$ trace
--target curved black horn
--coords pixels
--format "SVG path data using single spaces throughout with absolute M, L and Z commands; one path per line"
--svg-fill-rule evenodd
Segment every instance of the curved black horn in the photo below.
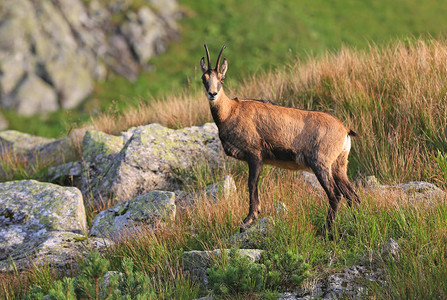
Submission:
M 218 57 L 215 69 L 218 70 L 218 69 L 220 62 L 221 57 L 223 50 L 227 47 L 224 45 L 221 50 Z
M 210 56 L 208 48 L 206 44 L 204 44 L 204 46 L 206 51 L 208 66 L 209 71 L 211 69 L 210 60 Z

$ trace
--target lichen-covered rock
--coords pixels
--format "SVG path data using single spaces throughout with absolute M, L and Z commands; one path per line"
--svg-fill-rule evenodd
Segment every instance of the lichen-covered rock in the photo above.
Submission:
M 207 270 L 212 266 L 213 261 L 220 259 L 222 255 L 222 251 L 228 256 L 231 250 L 229 249 L 216 249 L 211 251 L 190 251 L 184 252 L 182 257 L 183 265 L 183 269 L 188 272 L 192 279 L 206 285 L 208 284 Z M 261 256 L 264 251 L 257 249 L 239 249 L 240 256 L 248 258 L 251 261 L 255 262 L 259 260 Z
M 381 254 L 383 258 L 390 258 L 393 260 L 397 259 L 400 257 L 401 253 L 401 249 L 399 245 L 394 239 L 390 238 L 384 246 L 382 247 Z
M 0 132 L 0 152 L 12 151 L 18 154 L 22 154 L 37 147 L 50 142 L 54 141 L 54 139 L 50 139 L 42 137 L 30 135 L 30 134 L 20 132 L 13 130 L 8 130 Z
M 370 191 L 381 194 L 387 193 L 391 193 L 396 196 L 400 196 L 407 199 L 409 202 L 416 203 L 430 203 L 436 199 L 445 199 L 446 193 L 435 185 L 434 184 L 422 181 L 415 181 L 393 185 L 382 185 L 375 176 L 367 176 L 365 184 L 365 188 Z
M 120 152 L 124 144 L 122 136 L 113 136 L 100 131 L 92 130 L 88 130 L 84 136 L 82 147 L 82 166 L 81 189 L 84 195 L 90 195 L 95 189 L 95 185 L 102 181 L 104 175 L 110 167 L 118 153 Z
M 223 196 L 223 199 L 228 199 L 231 195 L 237 191 L 237 190 L 234 179 L 230 176 L 225 176 L 223 179 L 215 183 L 208 186 L 207 187 L 206 191 L 206 195 L 210 197 L 215 201 L 217 201 L 219 196 Z
M 33 266 L 49 265 L 59 271 L 68 272 L 77 267 L 77 260 L 81 256 L 86 254 L 90 251 L 102 251 L 113 243 L 110 240 L 102 238 L 88 238 L 84 235 L 71 232 L 59 231 L 51 231 L 39 236 L 34 242 L 32 246 L 22 247 L 20 253 L 17 253 L 6 260 L 0 260 L 0 273 L 5 272 L 11 272 L 15 269 L 21 271 Z
M 102 211 L 94 218 L 89 236 L 105 237 L 109 237 L 113 239 L 118 239 L 123 236 L 138 232 L 146 228 L 154 229 L 158 226 L 165 222 L 174 220 L 176 212 L 175 195 L 173 192 L 153 191 L 128 201 L 120 203 L 106 210 Z
M 10 257 L 14 258 L 32 250 L 40 241 L 41 237 L 52 231 L 64 231 L 82 234 L 87 232 L 87 227 L 84 204 L 81 192 L 77 188 L 69 187 L 62 187 L 48 183 L 43 183 L 32 180 L 23 180 L 0 183 L 0 261 Z
M 8 128 L 9 124 L 6 118 L 0 113 L 0 131 L 4 130 Z
M 215 165 L 222 159 L 222 150 L 215 124 L 206 124 L 200 127 L 195 126 L 177 130 L 173 130 L 157 124 L 151 124 L 133 129 L 133 134 L 118 154 L 116 152 L 120 146 L 123 136 L 118 137 L 104 136 L 103 140 L 110 139 L 111 143 L 100 140 L 89 145 L 84 144 L 86 155 L 83 155 L 83 160 L 88 162 L 86 173 L 90 176 L 83 178 L 85 185 L 84 195 L 91 196 L 97 201 L 113 201 L 120 202 L 128 200 L 153 190 L 175 190 L 181 187 L 177 173 L 189 171 L 199 163 L 204 162 Z M 94 162 L 94 169 L 90 166 Z M 98 158 L 92 161 L 92 157 Z
M 0 105 L 27 115 L 63 108 L 72 108 L 85 98 L 93 89 L 93 81 L 104 79 L 108 71 L 112 70 L 131 79 L 136 79 L 140 69 L 146 67 L 149 58 L 165 50 L 167 42 L 178 37 L 178 31 L 175 20 L 179 14 L 179 8 L 175 0 L 156 1 L 152 0 L 138 2 L 123 0 L 106 1 L 92 0 L 87 1 L 79 0 L 2 0 L 0 4 L 0 71 Z
M 67 136 L 59 139 L 50 139 L 19 132 L 14 130 L 9 130 L 0 132 L 0 154 L 8 152 L 15 157 L 18 157 L 21 161 L 26 161 L 29 166 L 37 162 L 42 165 L 58 165 L 74 159 L 78 156 L 77 152 L 79 141 L 83 136 L 86 130 L 84 129 L 76 129 Z
M 71 183 L 73 183 L 76 187 L 78 183 L 74 180 L 80 177 L 82 169 L 82 163 L 78 161 L 74 162 L 70 162 L 53 167 L 50 167 L 47 172 L 48 178 L 47 178 L 49 182 L 64 182 L 66 178 L 67 179 L 71 179 Z
M 20 114 L 27 116 L 33 115 L 37 112 L 43 113 L 56 111 L 59 107 L 57 100 L 57 95 L 51 86 L 42 79 L 34 74 L 31 74 L 24 77 L 24 78 L 18 85 L 15 92 L 10 95 L 11 107 L 7 108 L 13 108 Z
M 232 247 L 248 248 L 257 247 L 261 243 L 264 238 L 272 232 L 274 224 L 274 221 L 272 217 L 265 217 L 253 224 L 247 229 L 242 233 L 237 233 L 233 235 L 228 239 Z
M 431 183 L 420 181 L 411 181 L 413 182 L 404 183 L 393 186 L 397 189 L 400 189 L 408 196 L 409 200 L 420 201 L 428 200 L 432 200 L 436 198 L 445 197 L 445 192 L 433 184 Z
M 306 289 L 293 292 L 284 293 L 278 300 L 293 300 L 316 299 L 362 299 L 367 298 L 368 292 L 362 283 L 362 281 L 380 282 L 383 286 L 384 282 L 380 278 L 384 275 L 380 269 L 371 269 L 361 265 L 354 265 L 339 272 L 319 279 L 310 284 Z

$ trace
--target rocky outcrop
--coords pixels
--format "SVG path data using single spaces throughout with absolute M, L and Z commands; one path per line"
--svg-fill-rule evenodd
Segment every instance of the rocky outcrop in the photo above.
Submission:
M 136 233 L 141 232 L 146 229 L 155 229 L 165 222 L 172 221 L 175 219 L 176 210 L 175 199 L 175 194 L 171 192 L 153 191 L 125 202 L 120 203 L 106 210 L 100 212 L 93 220 L 89 235 L 99 237 L 103 237 L 115 239 Z
M 312 284 L 306 289 L 301 291 L 284 293 L 278 300 L 294 300 L 317 299 L 364 299 L 367 295 L 367 291 L 362 282 L 367 281 L 385 283 L 380 280 L 383 275 L 382 271 L 378 269 L 373 270 L 361 265 L 354 265 L 337 273 L 328 275 L 318 280 Z
M 182 186 L 182 181 L 187 181 L 187 172 L 189 172 L 201 162 L 207 163 L 211 166 L 217 166 L 223 156 L 220 142 L 215 124 L 208 124 L 176 130 L 169 129 L 158 124 L 152 124 L 131 129 L 117 137 L 94 131 L 86 133 L 83 144 L 83 155 L 82 190 L 85 197 L 93 198 L 97 202 L 110 201 L 121 202 L 126 201 L 153 190 L 164 190 L 173 191 Z
M 107 247 L 113 245 L 110 240 L 102 238 L 88 238 L 84 235 L 71 232 L 61 231 L 52 231 L 46 233 L 39 237 L 33 240 L 33 248 L 27 245 L 9 259 L 0 261 L 0 273 L 5 272 L 11 272 L 15 269 L 19 271 L 25 270 L 31 267 L 36 266 L 49 265 L 54 268 L 59 272 L 64 272 L 68 273 L 72 270 L 77 268 L 77 264 L 80 257 L 91 251 L 104 251 Z
M 58 165 L 77 158 L 79 145 L 85 132 L 85 129 L 76 129 L 67 136 L 59 139 L 50 139 L 10 130 L 0 132 L 0 155 L 8 155 L 16 158 L 21 161 L 26 162 L 27 165 L 32 165 L 37 162 L 41 165 Z M 2 173 L 0 169 L 0 174 Z
M 13 109 L 24 115 L 29 115 L 51 111 L 61 108 L 73 108 L 92 91 L 94 80 L 103 80 L 110 70 L 125 76 L 130 79 L 135 79 L 140 69 L 147 66 L 148 59 L 165 50 L 168 42 L 178 35 L 175 20 L 180 12 L 175 0 L 145 0 L 141 1 L 127 0 L 102 1 L 96 0 L 44 0 L 40 1 L 24 0 L 2 0 L 0 4 L 0 106 L 9 109 Z
M 0 271 L 6 271 L 12 269 L 11 262 L 15 263 L 17 268 L 21 269 L 30 263 L 45 257 L 50 262 L 61 263 L 65 260 L 66 256 L 56 259 L 51 255 L 72 253 L 66 245 L 67 241 L 85 240 L 85 235 L 87 231 L 87 225 L 83 200 L 81 192 L 75 187 L 62 187 L 48 183 L 43 183 L 32 180 L 0 182 Z M 54 247 L 54 251 L 49 249 Z

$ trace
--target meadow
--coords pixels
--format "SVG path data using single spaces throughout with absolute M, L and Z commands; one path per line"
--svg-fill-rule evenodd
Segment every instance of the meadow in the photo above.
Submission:
M 180 4 L 184 15 L 179 21 L 182 39 L 171 44 L 166 53 L 149 60 L 153 71 L 144 71 L 135 82 L 129 82 L 124 78 L 110 74 L 104 82 L 97 83 L 94 93 L 76 109 L 49 114 L 42 117 L 22 117 L 10 111 L 2 111 L 10 123 L 10 128 L 33 134 L 50 137 L 61 137 L 72 129 L 89 123 L 104 111 L 123 115 L 130 109 L 183 92 L 189 93 L 199 87 L 200 81 L 199 59 L 204 55 L 203 44 L 207 43 L 214 54 L 224 44 L 228 45 L 225 54 L 229 60 L 230 66 L 227 83 L 233 87 L 242 87 L 243 79 L 270 70 L 280 69 L 295 62 L 297 57 L 302 60 L 323 54 L 327 51 L 338 51 L 344 46 L 354 47 L 361 50 L 368 49 L 370 43 L 382 45 L 390 41 L 410 39 L 424 35 L 437 37 L 445 32 L 445 17 L 447 9 L 444 4 L 436 0 L 418 1 L 391 1 L 381 0 L 370 2 L 352 0 L 343 2 L 318 0 L 310 2 L 301 0 L 297 1 L 283 0 L 273 1 L 257 0 L 246 2 L 209 0 L 180 0 Z
M 213 55 L 225 43 L 228 48 L 224 52 L 230 63 L 224 87 L 228 96 L 270 99 L 280 105 L 328 111 L 360 135 L 353 139 L 348 174 L 355 181 L 363 203 L 355 210 L 343 204 L 335 221 L 334 239 L 321 238 L 318 233 L 325 220 L 328 204 L 324 193 L 309 190 L 294 172 L 265 167 L 260 180 L 260 192 L 263 209 L 261 217 L 272 216 L 274 220 L 273 232 L 255 246 L 270 253 L 282 255 L 288 251 L 301 255 L 309 266 L 309 277 L 302 285 L 309 286 L 317 279 L 356 264 L 384 270 L 383 279 L 388 284 L 364 283 L 369 297 L 379 299 L 447 299 L 447 203 L 445 197 L 418 204 L 392 192 L 379 194 L 365 189 L 362 184 L 366 176 L 375 175 L 384 185 L 419 180 L 429 181 L 444 189 L 447 185 L 447 40 L 441 36 L 447 7 L 437 1 L 358 2 L 298 1 L 225 1 L 183 0 L 181 4 L 186 17 L 181 21 L 182 39 L 171 45 L 166 53 L 152 60 L 155 72 L 145 72 L 133 83 L 112 75 L 105 82 L 97 84 L 94 94 L 77 109 L 48 115 L 45 119 L 19 117 L 10 112 L 4 112 L 14 129 L 51 137 L 63 136 L 73 128 L 91 125 L 96 129 L 115 134 L 134 126 L 157 122 L 173 128 L 202 124 L 211 120 L 208 104 L 201 87 L 199 61 L 204 54 L 203 43 L 207 43 Z M 247 166 L 229 158 L 225 167 L 216 172 L 201 166 L 185 175 L 192 176 L 194 184 L 183 188 L 195 192 L 229 174 L 236 180 L 237 192 L 226 201 L 222 200 L 214 204 L 204 196 L 194 208 L 180 212 L 175 221 L 157 233 L 149 232 L 127 238 L 109 249 L 102 257 L 110 262 L 111 269 L 117 269 L 125 258 L 132 258 L 135 269 L 150 277 L 146 287 L 156 299 L 190 299 L 208 294 L 188 278 L 181 269 L 181 254 L 186 251 L 229 247 L 228 237 L 237 232 L 241 221 L 247 213 Z M 23 299 L 36 285 L 45 294 L 61 276 L 48 267 L 37 267 L 21 274 L 0 274 L 0 299 Z M 35 178 L 45 180 L 45 165 L 29 165 L 13 155 L 3 154 L 2 166 L 8 170 L 8 179 Z M 399 260 L 388 259 L 380 254 L 389 237 L 395 239 L 403 250 Z M 274 299 L 277 291 L 238 293 L 232 298 Z M 289 209 L 286 214 L 277 212 L 276 206 L 281 201 Z
M 309 278 L 302 283 L 309 286 L 314 280 L 356 264 L 384 270 L 383 278 L 388 284 L 365 282 L 368 296 L 379 299 L 426 298 L 442 299 L 447 297 L 447 205 L 445 197 L 431 199 L 421 202 L 411 201 L 396 192 L 374 193 L 362 186 L 365 176 L 374 175 L 382 182 L 388 184 L 419 180 L 432 182 L 445 189 L 447 176 L 447 141 L 446 137 L 447 107 L 447 40 L 432 38 L 390 43 L 385 46 L 372 46 L 363 51 L 346 48 L 302 61 L 298 60 L 283 69 L 265 72 L 248 78 L 235 88 L 226 83 L 225 89 L 229 96 L 271 99 L 282 105 L 329 111 L 358 133 L 359 137 L 354 139 L 350 158 L 349 175 L 358 182 L 357 189 L 363 201 L 357 209 L 350 209 L 343 204 L 336 219 L 333 239 L 322 238 L 317 234 L 324 222 L 328 205 L 325 195 L 317 191 L 310 191 L 306 184 L 299 180 L 296 173 L 266 166 L 261 176 L 260 191 L 263 210 L 261 217 L 272 216 L 274 220 L 273 233 L 258 241 L 256 247 L 281 256 L 288 251 L 301 255 L 309 266 Z M 193 184 L 183 187 L 188 191 L 200 191 L 205 185 L 216 181 L 229 174 L 235 178 L 237 191 L 230 199 L 218 201 L 215 205 L 205 196 L 195 207 L 179 213 L 175 221 L 157 233 L 149 232 L 127 238 L 109 249 L 104 255 L 114 269 L 119 267 L 124 258 L 132 258 L 135 269 L 152 278 L 147 288 L 159 299 L 188 299 L 206 295 L 206 291 L 190 280 L 182 271 L 181 258 L 183 251 L 231 247 L 227 237 L 237 232 L 247 208 L 247 166 L 229 158 L 225 167 L 217 171 L 201 166 L 184 174 L 193 178 Z M 207 101 L 201 90 L 169 96 L 162 101 L 155 101 L 121 115 L 106 113 L 92 121 L 95 128 L 111 133 L 116 133 L 129 127 L 156 121 L 173 128 L 202 123 L 211 119 Z M 48 268 L 36 268 L 22 274 L 2 276 L 0 295 L 7 299 L 21 299 L 33 284 L 48 292 L 57 276 Z M 396 261 L 383 256 L 381 250 L 390 237 L 401 246 L 401 257 Z M 262 299 L 276 297 L 277 291 L 264 290 L 256 292 L 238 293 L 230 297 Z M 289 211 L 284 214 L 276 211 L 277 202 L 283 202 Z

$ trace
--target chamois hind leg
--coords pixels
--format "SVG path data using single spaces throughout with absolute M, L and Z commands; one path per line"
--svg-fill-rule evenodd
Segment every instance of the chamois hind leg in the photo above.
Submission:
M 349 207 L 352 207 L 352 201 L 359 205 L 361 201 L 359 196 L 355 191 L 352 185 L 347 176 L 348 152 L 342 152 L 335 161 L 332 166 L 332 173 L 334 181 L 337 187 L 340 192 L 346 199 L 348 203 Z
M 247 216 L 244 220 L 242 225 L 239 232 L 244 232 L 250 225 L 253 221 L 257 219 L 258 214 L 260 211 L 260 206 L 258 194 L 258 184 L 260 176 L 262 169 L 262 160 L 256 156 L 252 156 L 247 160 L 249 168 L 249 176 L 248 180 L 249 196 L 250 204 L 249 208 L 249 212 Z
M 335 218 L 336 213 L 339 207 L 340 201 L 340 192 L 338 191 L 332 175 L 331 168 L 326 167 L 322 164 L 318 164 L 311 167 L 315 174 L 321 185 L 325 191 L 329 199 L 329 204 L 330 204 L 326 221 L 325 225 L 322 231 L 322 235 L 325 236 L 331 232 L 332 224 Z

